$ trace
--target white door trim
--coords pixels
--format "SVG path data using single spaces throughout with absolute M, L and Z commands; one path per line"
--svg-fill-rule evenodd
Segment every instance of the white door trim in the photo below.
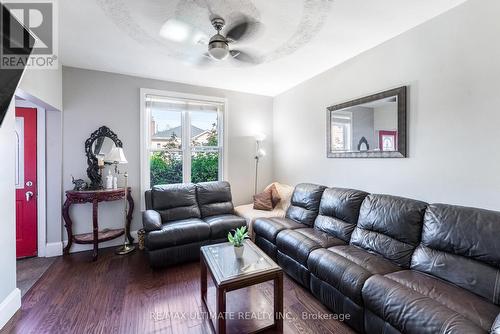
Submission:
M 46 251 L 47 218 L 46 213 L 46 113 L 45 109 L 39 107 L 37 110 L 37 201 L 37 253 L 38 257 L 46 257 Z

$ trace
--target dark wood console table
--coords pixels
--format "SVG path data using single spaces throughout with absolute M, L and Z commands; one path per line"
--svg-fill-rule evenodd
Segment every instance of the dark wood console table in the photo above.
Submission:
M 125 232 L 125 228 L 113 229 L 107 229 L 99 231 L 98 222 L 98 202 L 123 200 L 126 192 L 124 187 L 117 189 L 90 190 L 84 191 L 66 191 L 66 199 L 63 208 L 63 216 L 68 236 L 68 243 L 64 250 L 64 254 L 68 254 L 73 242 L 77 244 L 93 244 L 93 261 L 97 260 L 98 252 L 98 243 L 111 240 L 123 235 Z M 70 216 L 69 211 L 71 205 L 83 203 L 92 203 L 92 214 L 93 232 L 83 234 L 73 235 L 72 227 L 73 223 Z M 127 237 L 131 244 L 135 241 L 130 234 L 130 227 L 134 205 L 133 199 L 131 195 L 131 188 L 128 186 L 127 197 L 128 204 L 127 221 Z

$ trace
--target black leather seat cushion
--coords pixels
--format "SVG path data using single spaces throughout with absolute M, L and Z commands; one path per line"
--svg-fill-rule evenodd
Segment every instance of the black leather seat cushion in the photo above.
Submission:
M 278 233 L 286 229 L 293 229 L 304 228 L 304 225 L 293 220 L 285 217 L 286 218 L 262 218 L 258 219 L 254 222 L 253 229 L 256 234 L 275 244 Z
M 229 214 L 233 214 L 234 210 L 230 185 L 227 181 L 216 181 L 214 182 L 203 182 L 197 184 L 197 197 L 199 206 L 201 211 L 201 215 L 203 218 L 216 215 Z
M 359 305 L 363 305 L 361 293 L 364 284 L 367 279 L 375 274 L 385 274 L 401 270 L 401 268 L 381 256 L 373 254 L 355 246 L 350 245 L 333 247 L 326 249 L 322 248 L 312 251 L 309 255 L 307 266 L 311 273 L 321 280 L 329 284 L 346 296 Z
M 325 188 L 327 187 L 313 184 L 303 183 L 297 185 L 294 190 L 289 207 L 287 210 L 286 217 L 294 220 L 308 226 L 312 226 L 317 215 L 318 215 L 319 207 L 322 195 Z
M 208 240 L 210 236 L 210 227 L 208 223 L 196 218 L 192 218 L 190 219 L 181 220 L 163 224 L 161 230 L 152 231 L 146 234 L 145 241 L 145 245 L 148 250 L 152 250 L 191 243 L 201 241 Z
M 276 244 L 279 251 L 295 260 L 306 267 L 309 254 L 314 250 L 320 248 L 326 248 L 339 245 L 345 245 L 346 243 L 342 240 L 335 237 L 327 233 L 311 228 L 299 228 L 301 229 L 289 230 L 285 230 L 279 233 L 276 239 Z
M 351 235 L 357 224 L 360 208 L 365 198 L 368 194 L 358 190 L 339 188 L 328 188 L 323 193 L 320 204 L 319 210 L 319 214 L 315 220 L 314 225 L 316 229 L 321 230 L 349 243 Z
M 366 197 L 361 206 L 358 223 L 351 237 L 350 243 L 372 252 L 379 254 L 405 268 L 409 268 L 412 254 L 414 250 L 420 242 L 424 214 L 427 207 L 427 203 L 411 199 L 386 195 L 379 195 L 371 194 Z
M 222 215 L 217 215 L 204 218 L 204 221 L 210 226 L 211 234 L 211 240 L 220 239 L 227 237 L 228 232 L 235 229 L 246 225 L 246 221 L 244 218 L 231 214 L 224 214 Z
M 488 299 L 493 303 L 500 304 L 500 213 L 487 210 L 440 204 L 430 204 L 426 212 L 422 234 L 422 242 L 412 255 L 411 269 L 427 273 L 457 285 L 474 293 Z
M 415 271 L 407 270 L 385 275 L 376 275 L 367 280 L 362 292 L 365 305 L 373 313 L 384 319 L 400 331 L 407 333 L 484 333 L 489 331 L 500 311 L 500 307 L 493 304 L 485 299 L 452 284 L 429 275 Z
M 191 183 L 184 184 L 180 184 L 158 185 L 153 187 L 148 196 L 149 200 L 146 200 L 147 207 L 156 211 L 160 214 L 163 223 L 167 222 L 191 218 L 200 218 L 201 216 L 196 197 L 196 185 Z

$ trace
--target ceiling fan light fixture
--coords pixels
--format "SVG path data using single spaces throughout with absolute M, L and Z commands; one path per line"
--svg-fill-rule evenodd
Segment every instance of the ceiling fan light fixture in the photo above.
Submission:
M 227 41 L 222 35 L 218 34 L 217 34 L 211 38 L 209 44 L 208 48 L 208 52 L 211 57 L 216 60 L 223 60 L 227 58 L 229 54 L 229 47 Z

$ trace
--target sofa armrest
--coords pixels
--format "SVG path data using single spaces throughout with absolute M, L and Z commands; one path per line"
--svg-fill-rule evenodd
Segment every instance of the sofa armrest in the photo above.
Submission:
M 147 210 L 142 213 L 143 220 L 143 225 L 145 232 L 149 232 L 157 230 L 161 230 L 162 226 L 162 220 L 160 215 L 157 211 L 151 210 Z
M 493 334 L 500 334 L 500 314 L 498 314 L 492 326 L 490 333 Z

